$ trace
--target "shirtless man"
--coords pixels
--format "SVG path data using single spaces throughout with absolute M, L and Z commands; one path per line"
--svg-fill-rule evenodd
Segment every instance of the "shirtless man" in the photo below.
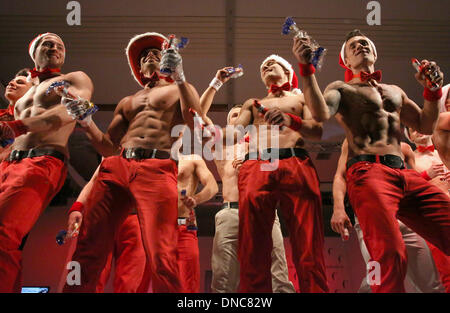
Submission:
M 35 67 L 31 72 L 35 84 L 15 104 L 15 121 L 5 122 L 0 122 L 0 138 L 4 143 L 15 139 L 10 156 L 0 164 L 1 178 L 0 189 L 0 292 L 12 292 L 15 283 L 21 267 L 21 252 L 19 248 L 23 238 L 31 229 L 40 215 L 63 185 L 66 175 L 66 164 L 68 157 L 67 145 L 68 139 L 75 125 L 75 121 L 67 113 L 66 108 L 60 103 L 65 100 L 54 93 L 46 94 L 46 91 L 53 82 L 64 80 L 70 84 L 68 91 L 89 101 L 93 90 L 92 84 L 88 76 L 82 72 L 74 72 L 63 75 L 60 70 L 64 63 L 65 51 L 64 43 L 58 35 L 50 33 L 46 33 L 38 36 L 31 42 L 29 52 L 31 57 L 35 63 Z
M 177 238 L 177 162 L 171 159 L 170 148 L 177 138 L 171 137 L 171 128 L 178 124 L 194 124 L 188 108 L 192 108 L 200 112 L 198 95 L 194 87 L 185 81 L 181 63 L 181 56 L 173 49 L 161 53 L 162 43 L 168 39 L 159 33 L 145 33 L 132 38 L 126 50 L 133 77 L 144 88 L 136 93 L 121 100 L 115 110 L 113 119 L 105 134 L 100 131 L 93 122 L 88 125 L 86 131 L 96 149 L 105 157 L 100 166 L 98 177 L 87 200 L 83 223 L 81 227 L 76 250 L 72 258 L 81 264 L 81 286 L 65 286 L 65 292 L 95 292 L 98 277 L 105 264 L 107 256 L 113 245 L 115 230 L 129 214 L 132 208 L 136 208 L 147 258 L 151 267 L 153 292 L 181 292 L 181 287 L 176 256 Z M 163 77 L 160 72 L 160 62 L 173 70 L 171 77 Z
M 410 141 L 416 145 L 416 149 L 413 153 L 415 158 L 416 170 L 426 179 L 450 195 L 450 171 L 443 163 L 433 143 L 431 135 L 424 135 L 410 128 L 409 129 L 405 128 L 405 134 Z
M 414 130 L 405 128 L 405 134 L 408 139 L 416 145 L 417 149 L 412 153 L 415 160 L 416 167 L 415 169 L 427 180 L 441 189 L 442 191 L 450 196 L 450 171 L 442 162 L 437 151 L 434 146 L 432 140 L 438 130 L 438 125 L 433 135 L 433 136 L 421 134 Z M 441 277 L 441 280 L 447 291 L 450 292 L 450 257 L 445 255 L 433 245 L 429 244 L 432 253 L 437 267 Z M 442 122 L 441 118 L 443 113 L 441 113 L 439 119 Z
M 407 265 L 406 249 L 399 230 L 396 217 L 418 234 L 441 249 L 447 255 L 450 251 L 450 204 L 448 196 L 422 178 L 416 171 L 405 169 L 401 156 L 400 139 L 401 135 L 400 122 L 423 133 L 432 134 L 438 115 L 438 107 L 439 91 L 433 93 L 426 88 L 424 94 L 424 108 L 420 109 L 400 88 L 394 85 L 381 84 L 377 82 L 381 77 L 381 73 L 373 71 L 377 56 L 375 45 L 359 31 L 355 30 L 348 34 L 340 55 L 341 62 L 347 69 L 347 82 L 335 81 L 326 88 L 324 95 L 331 112 L 345 129 L 348 145 L 348 155 L 346 179 L 350 203 L 358 218 L 371 259 L 379 263 L 381 268 L 381 284 L 370 286 L 374 292 L 404 292 L 404 281 Z M 438 83 L 442 85 L 442 74 L 434 62 L 422 61 L 424 70 L 416 75 L 416 79 L 426 87 L 423 71 L 439 73 Z
M 440 112 L 438 121 L 435 129 L 433 133 L 432 140 L 435 147 L 438 153 L 440 158 L 447 168 L 450 169 L 450 91 L 450 84 L 448 84 L 442 88 L 443 95 L 440 100 Z
M 191 210 L 198 204 L 207 201 L 216 194 L 218 188 L 213 175 L 208 169 L 203 159 L 194 155 L 179 156 L 178 171 L 178 193 L 186 189 L 186 195 L 178 198 L 178 228 L 179 232 L 177 249 L 183 292 L 199 292 L 200 286 L 200 273 L 199 250 L 196 230 L 191 228 L 187 229 Z M 114 276 L 113 289 L 114 293 L 144 293 L 148 291 L 152 274 L 150 268 L 146 262 L 146 257 L 142 241 L 137 212 L 134 208 L 119 227 L 115 235 L 113 250 L 109 253 L 106 264 L 101 274 L 96 287 L 96 293 L 102 293 L 109 279 L 114 261 Z M 82 208 L 86 207 L 86 201 L 98 176 L 98 169 L 82 191 L 69 211 L 68 228 L 68 233 L 72 234 L 75 230 L 75 222 L 80 227 L 83 217 Z M 194 195 L 199 181 L 204 187 L 200 192 Z M 195 218 L 192 225 L 196 227 Z
M 420 292 L 429 293 L 437 293 L 444 292 L 445 290 L 439 278 L 439 274 L 429 247 L 424 239 L 410 229 L 401 221 L 397 220 L 399 229 L 406 247 L 408 256 L 406 276 Z M 345 205 L 344 203 L 347 190 L 346 176 L 346 164 L 348 153 L 348 144 L 346 138 L 342 145 L 341 153 L 333 183 L 333 198 L 334 202 L 333 209 L 333 215 L 331 221 L 331 226 L 334 231 L 340 234 L 344 239 L 349 233 L 345 234 L 353 227 L 345 211 Z M 355 215 L 355 223 L 354 227 L 359 241 L 361 253 L 366 264 L 370 261 L 370 255 L 364 242 L 362 229 Z M 407 143 L 401 142 L 401 150 L 405 162 L 409 168 L 416 170 L 416 164 L 414 154 L 410 147 Z M 370 292 L 371 290 L 367 277 L 365 276 L 358 291 L 364 293 Z M 429 175 L 435 175 L 433 170 Z
M 14 111 L 15 103 L 31 88 L 32 84 L 31 82 L 27 80 L 29 69 L 25 68 L 16 73 L 15 77 L 10 81 L 6 87 L 5 93 L 5 97 L 9 102 L 7 109 L 0 109 L 0 121 L 10 121 L 14 120 Z M 11 146 L 6 148 L 0 147 L 0 161 L 3 161 L 9 154 L 11 150 Z
M 213 292 L 220 293 L 234 293 L 238 291 L 239 281 L 239 264 L 237 255 L 238 245 L 238 237 L 239 217 L 238 213 L 239 197 L 237 167 L 240 166 L 233 161 L 235 157 L 239 158 L 243 158 L 245 150 L 245 143 L 238 143 L 233 146 L 228 146 L 222 150 L 222 157 L 214 159 L 215 164 L 222 181 L 222 190 L 223 202 L 222 209 L 215 215 L 215 232 L 211 263 L 213 276 L 211 286 Z M 273 247 L 272 254 L 272 264 L 271 268 L 272 278 L 272 288 L 274 293 L 294 293 L 295 289 L 289 278 L 282 233 L 278 216 L 276 215 L 275 221 L 272 232 Z M 215 77 L 200 99 L 201 106 L 205 115 L 209 110 L 216 92 L 220 89 L 221 85 L 227 82 L 230 77 L 227 71 L 229 66 L 218 71 Z M 237 105 L 230 110 L 227 117 L 227 125 L 232 125 L 237 118 L 241 109 L 242 105 Z M 209 121 L 208 117 L 204 118 Z
M 197 223 L 195 217 L 194 209 L 197 205 L 205 202 L 212 198 L 218 191 L 218 187 L 214 177 L 207 167 L 205 161 L 198 155 L 192 154 L 190 155 L 179 155 L 179 162 L 178 185 L 178 194 L 180 195 L 178 199 L 178 244 L 177 248 L 182 292 L 191 293 L 196 293 L 200 292 L 200 258 L 197 234 Z M 199 183 L 203 186 L 202 190 L 196 194 L 197 187 Z
M 328 117 L 328 110 L 315 78 L 313 66 L 306 61 L 311 52 L 309 41 L 295 38 L 293 52 L 300 64 L 300 71 L 304 94 L 297 95 L 291 92 L 294 71 L 289 63 L 279 56 L 271 55 L 261 63 L 261 79 L 269 91 L 268 95 L 259 101 L 268 110 L 262 117 L 254 105 L 256 99 L 250 99 L 245 102 L 235 123 L 246 127 L 251 124 L 255 127 L 259 137 L 268 139 L 267 147 L 272 147 L 270 151 L 252 151 L 252 142 L 250 137 L 250 154 L 246 156 L 238 175 L 239 199 L 239 234 L 240 292 L 272 292 L 271 271 L 272 234 L 276 206 L 280 208 L 288 225 L 293 255 L 301 292 L 328 292 L 323 253 L 324 240 L 320 189 L 316 171 L 307 151 L 301 148 L 304 144 L 303 136 L 320 140 L 322 133 L 322 125 L 311 117 L 321 121 Z M 283 125 L 279 132 L 273 132 L 271 125 Z M 273 139 L 279 140 L 279 149 L 273 148 Z M 273 160 L 266 160 L 269 153 Z M 265 170 L 275 165 L 276 169 Z

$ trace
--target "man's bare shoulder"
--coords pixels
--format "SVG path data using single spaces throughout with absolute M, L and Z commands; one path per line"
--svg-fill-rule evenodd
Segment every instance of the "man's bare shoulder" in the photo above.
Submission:
M 71 81 L 91 81 L 90 77 L 84 72 L 82 71 L 74 71 L 76 72 L 72 72 L 65 74 L 64 75 L 64 80 Z
M 260 101 L 263 99 L 255 98 L 250 98 L 245 101 L 244 102 L 242 108 L 243 109 L 248 109 L 252 107 L 252 106 L 255 101 Z
M 331 83 L 325 88 L 325 92 L 333 90 L 338 90 L 343 88 L 349 85 L 345 82 L 340 80 L 338 80 Z

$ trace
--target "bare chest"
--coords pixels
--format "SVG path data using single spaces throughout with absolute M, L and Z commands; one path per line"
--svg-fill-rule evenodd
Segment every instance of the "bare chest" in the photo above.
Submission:
M 124 109 L 124 114 L 129 121 L 130 121 L 137 117 L 142 113 L 151 113 L 156 118 L 162 118 L 164 114 L 169 114 L 175 112 L 178 106 L 179 100 L 179 95 L 176 87 L 170 86 L 165 86 L 165 87 L 150 89 L 145 89 L 137 93 L 133 98 L 129 106 Z
M 52 79 L 47 80 L 39 84 L 40 85 L 32 86 L 28 91 L 22 98 L 17 101 L 15 108 L 15 114 L 18 114 L 18 118 L 24 118 L 38 115 L 42 112 L 52 107 L 61 103 L 61 97 L 53 92 L 48 93 L 46 92 L 52 83 L 64 79 L 59 76 Z
M 395 88 L 391 86 L 383 84 L 381 84 L 376 87 L 373 87 L 365 85 L 348 85 L 344 87 L 341 93 L 342 95 L 342 101 L 347 112 L 354 114 L 365 114 L 381 115 L 397 114 L 400 112 L 402 103 L 402 97 L 400 92 Z
M 415 162 L 417 171 L 421 172 L 424 171 L 428 170 L 432 165 L 442 163 L 436 151 L 432 153 L 421 153 L 416 151 L 414 154 L 415 154 Z
M 302 103 L 300 101 L 299 96 L 287 96 L 289 97 L 271 98 L 267 98 L 259 101 L 263 106 L 268 109 L 277 108 L 281 110 L 282 112 L 287 113 L 298 115 L 302 113 L 303 109 Z M 265 123 L 262 115 L 253 107 L 253 111 L 254 119 L 255 123 Z

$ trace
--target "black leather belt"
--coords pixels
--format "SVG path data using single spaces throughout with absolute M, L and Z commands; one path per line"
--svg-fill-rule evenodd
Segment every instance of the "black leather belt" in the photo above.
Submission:
M 388 154 L 384 155 L 376 155 L 362 154 L 364 155 L 359 155 L 347 161 L 346 165 L 347 169 L 357 162 L 363 162 L 380 163 L 387 166 L 391 168 L 402 169 L 406 168 L 405 167 L 404 162 L 400 156 Z
M 151 158 L 162 159 L 170 159 L 171 156 L 169 152 L 156 149 L 147 149 L 141 148 L 137 147 L 139 148 L 127 148 L 123 149 L 122 154 L 123 157 L 127 159 L 147 159 Z
M 260 154 L 258 159 L 258 153 L 256 152 L 249 153 L 245 155 L 245 161 L 250 160 L 254 160 L 259 159 L 266 160 L 270 159 L 273 154 L 279 156 L 275 159 L 282 159 L 289 158 L 294 156 L 302 158 L 308 158 L 309 156 L 308 152 L 304 149 L 300 148 L 284 148 L 276 149 L 270 148 L 265 150 Z
M 47 156 L 51 156 L 56 158 L 62 161 L 63 162 L 65 162 L 66 158 L 66 156 L 62 153 L 56 150 L 52 149 L 32 149 L 28 150 L 12 150 L 7 159 L 7 161 L 19 161 L 25 158 L 30 158 L 42 156 L 46 155 Z
M 239 207 L 239 202 L 224 202 L 222 205 L 222 209 L 229 208 L 238 209 Z

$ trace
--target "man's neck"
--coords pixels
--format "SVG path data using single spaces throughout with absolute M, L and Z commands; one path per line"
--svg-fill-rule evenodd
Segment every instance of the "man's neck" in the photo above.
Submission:
M 163 79 L 161 74 L 159 71 L 153 70 L 149 70 L 143 73 L 143 75 L 146 79 L 150 79 L 155 72 L 157 76 L 158 74 L 159 79 L 158 80 L 150 81 L 145 84 L 145 87 L 152 88 L 158 86 L 169 85 L 170 83 Z
M 350 82 L 351 83 L 362 83 L 362 81 L 360 77 L 362 71 L 370 74 L 374 72 L 375 71 L 374 66 L 374 64 L 371 65 L 363 64 L 353 69 L 352 68 L 353 76 L 354 76 Z
M 281 78 L 277 79 L 272 79 L 268 80 L 266 87 L 269 91 L 272 85 L 282 86 L 284 84 L 288 82 L 286 78 Z M 271 98 L 274 97 L 281 97 L 285 95 L 286 95 L 287 92 L 283 90 L 279 90 L 278 92 L 274 93 L 270 92 L 267 97 Z

